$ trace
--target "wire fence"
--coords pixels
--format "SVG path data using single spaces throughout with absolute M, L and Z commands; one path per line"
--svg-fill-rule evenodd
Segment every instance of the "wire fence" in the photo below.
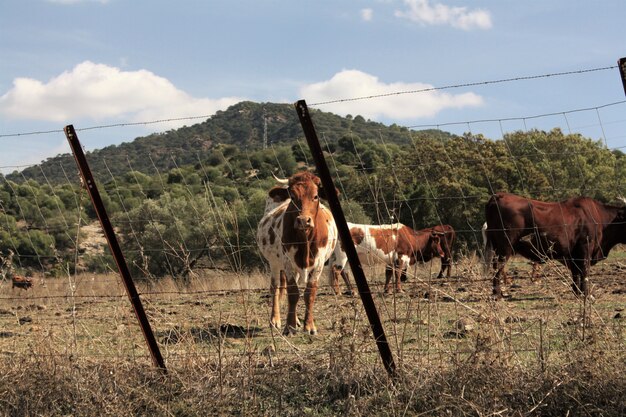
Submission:
M 440 123 L 366 133 L 353 119 L 341 133 L 329 128 L 318 131 L 348 220 L 357 223 L 384 224 L 400 221 L 415 229 L 452 223 L 458 235 L 451 278 L 436 279 L 440 260 L 410 267 L 404 294 L 384 295 L 384 265 L 367 266 L 365 272 L 394 353 L 400 362 L 445 367 L 488 354 L 543 367 L 548 360 L 559 360 L 590 339 L 604 348 L 624 353 L 625 252 L 618 250 L 592 269 L 593 303 L 576 298 L 570 291 L 571 277 L 562 265 L 548 261 L 538 282 L 532 281 L 528 262 L 518 257 L 508 266 L 514 279 L 509 302 L 496 304 L 490 299 L 492 274 L 482 262 L 483 207 L 489 195 L 504 188 L 533 197 L 587 195 L 611 201 L 625 194 L 626 161 L 620 153 L 626 138 L 626 100 L 583 109 L 570 109 L 548 114 L 498 119 Z M 347 352 L 361 362 L 372 360 L 377 354 L 358 298 L 334 294 L 325 273 L 315 311 L 320 334 L 314 338 L 302 335 L 290 338 L 268 325 L 270 308 L 268 272 L 253 239 L 273 181 L 266 167 L 283 176 L 312 165 L 301 136 L 286 144 L 269 139 L 267 149 L 241 148 L 207 135 L 203 139 L 210 149 L 189 159 L 174 151 L 141 155 L 145 163 L 138 166 L 137 155 L 92 153 L 87 158 L 97 170 L 97 179 L 166 361 L 171 364 L 199 357 L 253 357 L 268 367 L 289 360 L 333 360 Z M 0 231 L 2 235 L 3 278 L 0 285 L 0 354 L 7 356 L 79 357 L 90 360 L 147 360 L 148 356 L 123 287 L 76 170 L 61 157 L 0 177 Z M 32 280 L 33 289 L 13 288 L 10 275 L 26 275 Z M 3 140 L 34 134 L 59 140 L 62 130 L 3 135 Z M 93 131 L 107 128 L 126 129 L 135 123 L 77 129 L 86 140 Z M 344 101 L 378 99 L 376 95 Z

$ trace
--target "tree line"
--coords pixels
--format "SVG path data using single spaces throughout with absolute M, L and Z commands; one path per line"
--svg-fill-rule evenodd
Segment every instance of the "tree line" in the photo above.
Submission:
M 542 200 L 560 200 L 574 196 L 583 195 L 614 203 L 623 193 L 626 170 L 624 153 L 605 148 L 602 142 L 574 134 L 564 134 L 561 130 L 513 132 L 496 141 L 472 133 L 460 136 L 438 131 L 411 131 L 405 128 L 389 127 L 393 134 L 365 135 L 349 130 L 338 135 L 332 130 L 319 130 L 347 219 L 353 222 L 378 224 L 399 221 L 418 229 L 442 223 L 452 225 L 459 233 L 458 251 L 462 253 L 479 247 L 478 235 L 484 219 L 484 203 L 494 191 L 507 191 Z M 315 169 L 300 131 L 297 136 L 263 148 L 215 142 L 202 153 L 191 151 L 171 168 L 159 170 L 131 170 L 98 178 L 98 186 L 132 271 L 138 277 L 158 277 L 169 275 L 184 279 L 200 268 L 250 269 L 261 265 L 255 241 L 256 226 L 264 211 L 267 192 L 275 183 L 271 174 L 286 177 L 301 169 Z M 16 252 L 17 269 L 59 275 L 78 267 L 92 271 L 115 269 L 108 251 L 75 255 L 83 239 L 80 226 L 97 221 L 87 193 L 74 181 L 55 184 L 33 178 L 22 181 L 3 175 L 0 179 L 0 253 Z

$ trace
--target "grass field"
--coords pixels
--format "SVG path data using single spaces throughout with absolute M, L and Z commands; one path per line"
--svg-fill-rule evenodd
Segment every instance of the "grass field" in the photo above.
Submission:
M 518 415 L 626 415 L 625 342 L 626 268 L 617 257 L 592 268 L 593 301 L 585 302 L 571 294 L 568 274 L 558 264 L 546 264 L 541 281 L 531 283 L 529 266 L 521 259 L 508 267 L 514 279 L 507 301 L 492 301 L 490 281 L 474 258 L 459 259 L 450 279 L 435 280 L 439 261 L 412 270 L 403 294 L 383 296 L 380 270 L 365 271 L 398 369 L 394 378 L 387 377 L 359 297 L 335 296 L 323 282 L 314 310 L 319 334 L 287 337 L 267 325 L 270 312 L 267 277 L 261 273 L 209 272 L 183 285 L 170 278 L 137 284 L 169 371 L 166 375 L 154 368 L 124 289 L 117 275 L 83 275 L 61 279 L 35 279 L 35 288 L 25 291 L 2 282 L 0 304 L 0 412 L 4 415 L 403 415 Z

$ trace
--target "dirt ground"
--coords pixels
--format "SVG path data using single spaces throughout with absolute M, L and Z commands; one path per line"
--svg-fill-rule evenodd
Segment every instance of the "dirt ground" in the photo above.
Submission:
M 591 275 L 593 301 L 584 302 L 571 292 L 568 274 L 560 264 L 550 263 L 543 267 L 541 280 L 531 282 L 529 265 L 524 260 L 517 260 L 507 267 L 514 283 L 506 288 L 509 298 L 495 303 L 491 298 L 491 282 L 477 262 L 463 260 L 455 264 L 452 277 L 437 280 L 438 260 L 409 272 L 409 279 L 403 286 L 404 293 L 383 295 L 382 269 L 365 271 L 389 341 L 397 353 L 412 354 L 470 350 L 478 334 L 511 331 L 510 349 L 535 352 L 540 339 L 559 341 L 591 326 L 606 328 L 624 341 L 623 322 L 626 305 L 626 281 L 623 277 L 626 267 L 620 262 L 609 262 L 595 266 Z M 370 340 L 369 326 L 359 297 L 335 296 L 326 283 L 322 281 L 314 310 L 319 334 L 314 337 L 302 334 L 287 338 L 268 326 L 270 302 L 264 273 L 231 273 L 220 271 L 183 285 L 170 278 L 154 283 L 137 283 L 152 326 L 168 360 L 172 361 L 192 348 L 194 352 L 212 352 L 216 341 L 228 341 L 219 349 L 238 351 L 253 342 L 261 350 L 279 345 L 290 355 L 300 351 L 299 344 L 324 350 L 338 339 L 357 338 L 363 350 L 376 352 L 375 344 Z M 64 279 L 34 279 L 35 285 L 31 290 L 14 289 L 2 282 L 0 304 L 0 351 L 16 353 L 41 343 L 53 351 L 78 355 L 147 356 L 146 349 L 129 301 L 116 274 L 86 275 Z M 305 306 L 301 299 L 298 314 L 302 318 Z M 445 365 L 447 361 L 438 359 L 438 365 Z
M 365 270 L 400 381 L 389 383 L 360 298 L 332 292 L 326 281 L 322 281 L 314 309 L 318 333 L 314 337 L 303 332 L 287 337 L 269 326 L 270 302 L 266 273 L 205 272 L 186 285 L 171 278 L 136 284 L 170 376 L 165 382 L 154 370 L 146 344 L 121 281 L 116 274 L 75 276 L 51 279 L 35 278 L 32 290 L 13 289 L 7 282 L 0 283 L 0 366 L 2 370 L 0 412 L 12 415 L 196 415 L 200 414 L 273 415 L 420 415 L 618 415 L 625 409 L 623 371 L 625 352 L 626 267 L 618 260 L 604 262 L 592 268 L 592 300 L 579 299 L 570 290 L 569 278 L 562 267 L 551 262 L 543 267 L 540 281 L 530 280 L 530 267 L 525 260 L 516 260 L 508 267 L 514 283 L 506 288 L 509 298 L 495 302 L 491 297 L 491 280 L 474 259 L 462 259 L 455 264 L 451 278 L 437 280 L 438 260 L 410 271 L 402 293 L 383 295 L 383 270 Z M 297 313 L 302 318 L 305 306 L 301 300 Z

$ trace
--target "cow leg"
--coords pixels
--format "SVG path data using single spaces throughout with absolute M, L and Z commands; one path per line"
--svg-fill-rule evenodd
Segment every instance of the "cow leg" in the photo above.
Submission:
M 344 268 L 341 272 L 341 275 L 346 285 L 347 290 L 350 295 L 355 296 L 356 294 L 356 292 L 351 283 L 348 275 Z
M 296 333 L 298 325 L 297 313 L 296 310 L 297 304 L 299 300 L 300 295 L 298 286 L 293 276 L 288 277 L 287 286 L 288 309 L 287 318 L 287 323 L 283 332 L 283 334 L 287 335 L 291 335 Z
M 513 282 L 512 278 L 509 276 L 503 266 L 501 270 L 501 274 L 503 278 L 503 281 L 505 285 L 511 285 Z
M 336 265 L 331 265 L 330 271 L 331 275 L 331 286 L 333 289 L 335 295 L 339 295 L 340 293 L 339 282 L 339 278 L 340 274 L 343 277 L 344 272 L 342 268 Z
M 385 269 L 385 278 L 386 278 L 385 282 L 384 293 L 387 294 L 391 294 L 392 292 L 391 283 L 392 275 L 394 275 L 394 269 L 393 267 L 388 265 Z
M 272 274 L 272 278 L 270 286 L 270 296 L 272 300 L 272 310 L 270 320 L 270 325 L 276 328 L 280 329 L 281 325 L 280 308 L 281 298 L 280 287 L 280 283 L 279 283 L 282 279 L 284 271 L 280 270 L 279 277 L 277 280 L 273 272 Z
M 572 275 L 573 280 L 572 287 L 573 292 L 578 295 L 582 295 L 585 297 L 589 297 L 588 272 L 588 267 L 587 269 L 584 261 L 582 262 L 571 262 L 570 268 Z
M 401 282 L 407 282 L 408 280 L 407 273 L 406 275 L 406 270 L 403 270 L 401 273 L 401 279 L 400 277 Z
M 450 278 L 451 274 L 451 266 L 450 268 L 451 259 L 449 258 L 441 258 L 441 268 L 439 273 L 437 277 L 437 279 L 443 278 L 444 274 L 447 269 L 447 278 Z
M 281 301 L 285 299 L 287 289 L 286 288 L 286 282 L 287 280 L 286 273 L 283 269 L 280 272 L 280 289 L 279 287 Z
M 506 277 L 505 268 L 506 262 L 506 258 L 502 259 L 503 258 L 498 257 L 496 261 L 494 261 L 496 272 L 493 278 L 493 296 L 497 299 L 502 299 L 503 296 L 501 284 L 501 277 L 503 273 Z
M 500 275 L 501 271 L 500 269 L 496 271 L 496 273 L 493 278 L 493 292 L 492 290 L 493 296 L 497 299 L 501 299 L 502 297 L 502 291 Z
M 314 321 L 313 312 L 313 308 L 316 296 L 318 285 L 318 280 L 310 280 L 307 284 L 304 294 L 305 306 L 306 306 L 304 324 L 304 331 L 312 335 L 316 335 L 317 331 Z
M 397 293 L 402 293 L 404 292 L 401 287 L 401 279 L 402 275 L 405 270 L 405 268 L 408 268 L 408 264 L 405 264 L 402 260 L 398 260 L 397 262 L 397 266 L 395 269 L 395 289 Z

